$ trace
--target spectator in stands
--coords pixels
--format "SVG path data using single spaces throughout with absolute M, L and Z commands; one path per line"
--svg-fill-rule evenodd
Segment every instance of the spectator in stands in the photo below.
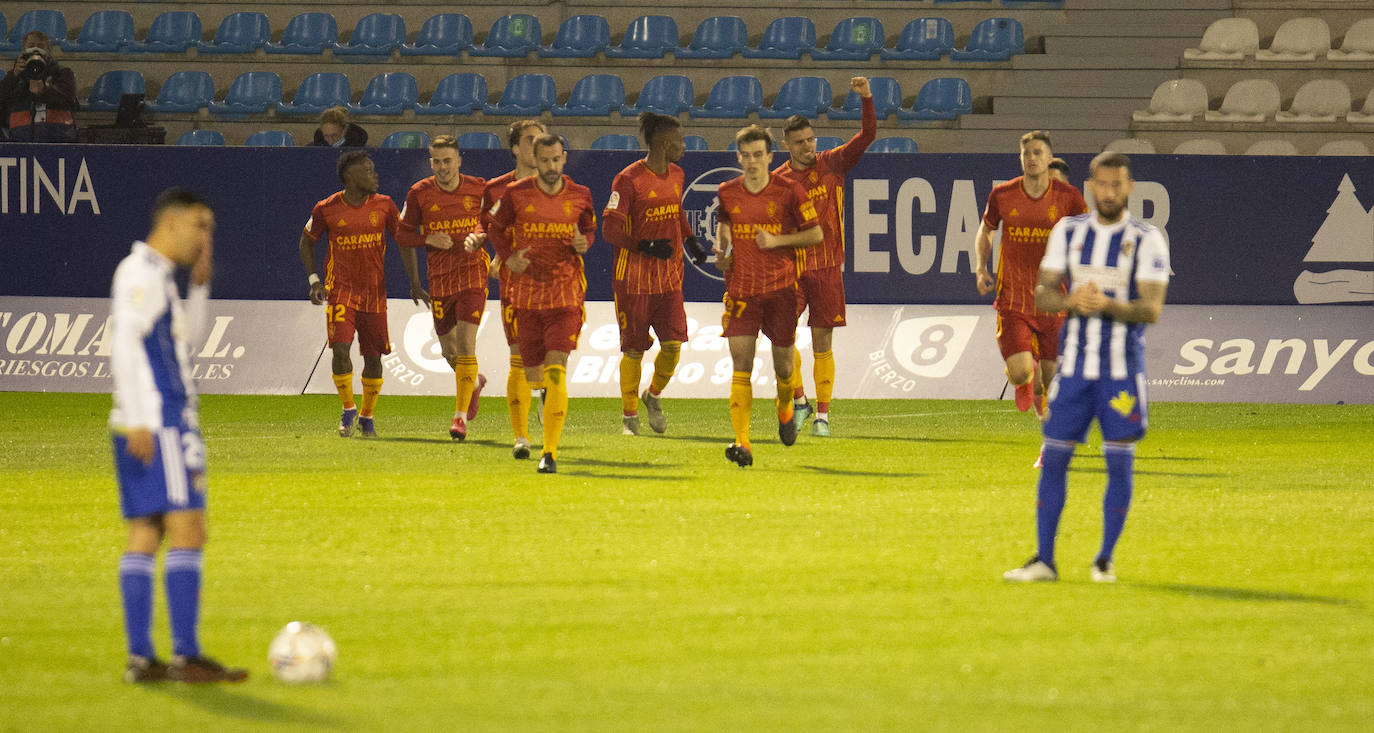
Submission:
M 314 138 L 310 145 L 315 146 L 350 147 L 365 147 L 369 137 L 363 128 L 349 121 L 348 112 L 344 106 L 336 106 L 326 110 L 322 113 L 320 127 L 315 131 Z
M 23 36 L 19 54 L 13 66 L 0 82 L 0 125 L 3 129 L 3 139 L 21 142 L 77 142 L 77 134 L 74 113 L 78 108 L 74 74 L 70 69 L 60 65 L 51 57 L 50 40 L 41 31 L 31 31 Z
M 1050 176 L 1064 183 L 1070 183 L 1069 179 L 1070 171 L 1069 165 L 1061 158 L 1055 157 L 1050 160 L 1048 167 Z

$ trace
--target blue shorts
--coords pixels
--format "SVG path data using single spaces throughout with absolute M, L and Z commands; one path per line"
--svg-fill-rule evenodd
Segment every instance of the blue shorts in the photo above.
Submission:
M 206 506 L 205 450 L 199 431 L 175 427 L 164 427 L 154 432 L 154 454 L 150 465 L 145 465 L 127 452 L 127 438 L 120 433 L 112 436 L 116 474 L 119 485 L 122 515 L 126 519 L 164 514 L 171 511 L 204 510 Z
M 1043 429 L 1045 437 L 1063 441 L 1084 442 L 1093 418 L 1098 420 L 1105 441 L 1134 441 L 1143 437 L 1147 429 L 1148 416 L 1144 373 L 1138 373 L 1125 379 L 1117 380 L 1108 379 L 1086 380 L 1076 377 L 1055 376 L 1048 392 L 1050 415 Z

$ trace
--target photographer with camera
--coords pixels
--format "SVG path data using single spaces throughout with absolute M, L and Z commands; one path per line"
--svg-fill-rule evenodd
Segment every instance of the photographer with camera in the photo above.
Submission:
M 77 142 L 77 129 L 73 114 L 78 108 L 75 78 L 71 70 L 58 64 L 52 57 L 49 39 L 43 32 L 31 31 L 23 37 L 20 53 L 13 66 L 0 82 L 0 122 L 6 140 L 17 142 Z

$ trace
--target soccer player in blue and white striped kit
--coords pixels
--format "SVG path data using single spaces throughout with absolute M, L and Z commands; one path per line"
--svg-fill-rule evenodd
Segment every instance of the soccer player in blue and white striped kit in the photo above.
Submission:
M 1088 188 L 1095 200 L 1096 211 L 1062 219 L 1053 227 L 1041 265 L 1036 293 L 1037 308 L 1047 311 L 1070 311 L 1062 332 L 1059 368 L 1049 392 L 1049 417 L 1044 425 L 1043 464 L 1039 481 L 1037 511 L 1038 553 L 1022 567 L 1004 573 L 1005 580 L 1021 582 L 1058 580 L 1053 546 L 1066 495 L 1067 469 L 1077 444 L 1085 441 L 1092 419 L 1097 418 L 1103 436 L 1108 478 L 1103 507 L 1104 527 L 1101 547 L 1090 568 L 1095 582 L 1114 582 L 1113 550 L 1123 528 L 1132 494 L 1135 442 L 1144 436 L 1147 426 L 1143 333 L 1147 324 L 1157 322 L 1164 302 L 1170 271 L 1168 245 L 1160 231 L 1125 210 L 1133 184 L 1130 159 L 1120 153 L 1104 152 L 1092 160 Z
M 168 679 L 190 682 L 242 681 L 247 670 L 226 668 L 201 653 L 197 638 L 206 499 L 205 450 L 198 427 L 198 401 L 191 375 L 190 348 L 203 334 L 208 306 L 214 216 L 209 206 L 192 192 L 175 188 L 162 192 L 153 207 L 151 231 L 146 241 L 135 242 L 129 255 L 117 266 L 112 283 L 110 328 L 113 405 L 110 424 L 122 512 L 129 530 L 127 547 L 118 566 L 129 653 L 125 681 L 150 682 Z M 155 555 L 165 538 L 169 545 L 163 572 L 169 606 L 174 655 L 170 666 L 157 659 L 151 639 Z M 183 303 L 173 276 L 178 267 L 191 267 L 188 299 Z

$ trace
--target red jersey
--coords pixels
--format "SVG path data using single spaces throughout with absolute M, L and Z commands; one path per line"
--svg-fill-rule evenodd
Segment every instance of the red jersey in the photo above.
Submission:
M 491 212 L 494 206 L 501 198 L 507 187 L 516 181 L 515 170 L 487 181 L 486 186 L 483 192 L 479 220 L 479 230 L 485 233 L 491 229 Z M 499 293 L 502 301 L 508 302 L 507 287 L 511 273 L 502 265 L 498 272 Z
M 374 193 L 357 207 L 346 204 L 341 191 L 315 204 L 304 230 L 305 235 L 316 241 L 328 231 L 328 250 L 324 283 L 330 292 L 329 302 L 348 305 L 361 312 L 382 313 L 386 312 L 386 294 L 384 260 L 387 231 L 396 239 L 398 233 L 399 213 L 390 197 Z
M 718 206 L 717 215 L 721 223 L 731 228 L 732 268 L 726 275 L 727 292 L 735 299 L 767 293 L 792 286 L 796 283 L 799 271 L 793 248 L 760 250 L 756 243 L 755 228 L 760 227 L 774 234 L 783 235 L 819 226 L 819 216 L 801 186 L 780 176 L 770 176 L 767 185 L 758 194 L 747 192 L 741 176 L 719 185 L 717 192 Z
M 803 271 L 843 266 L 845 259 L 844 209 L 845 178 L 875 138 L 877 126 L 875 109 L 871 98 L 862 99 L 861 130 L 845 144 L 833 149 L 817 153 L 815 163 L 807 169 L 795 169 L 790 159 L 773 170 L 773 174 L 799 183 L 807 193 L 819 217 L 825 237 L 820 244 L 795 251 L 797 259 Z
M 408 192 L 400 217 L 403 231 L 415 232 L 415 246 L 424 246 L 424 240 L 430 233 L 448 233 L 455 244 L 449 250 L 427 249 L 427 263 L 429 291 L 432 297 L 448 297 L 464 290 L 487 289 L 489 257 L 485 249 L 470 253 L 463 248 L 462 243 L 468 234 L 478 228 L 485 178 L 460 175 L 458 186 L 452 191 L 443 191 L 432 176 L 415 183 Z
M 596 219 L 590 190 L 563 176 L 561 191 L 551 196 L 538 187 L 538 178 L 532 176 L 509 185 L 489 213 L 491 220 L 488 236 L 503 263 L 515 250 L 525 250 L 530 263 L 525 272 L 511 272 L 506 294 L 510 302 L 519 309 L 537 310 L 580 306 L 584 303 L 586 286 L 582 256 L 571 248 L 571 240 L 579 231 L 590 240 L 595 237 Z
M 614 269 L 614 287 L 620 292 L 631 294 L 660 294 L 681 290 L 683 279 L 682 241 L 691 234 L 681 203 L 685 175 L 679 166 L 670 163 L 665 175 L 661 176 L 650 169 L 643 159 L 623 169 L 613 180 L 611 194 L 604 213 L 603 236 L 616 247 Z M 638 248 L 639 240 L 669 239 L 674 253 L 665 260 L 640 252 Z
M 1087 212 L 1087 206 L 1080 192 L 1073 186 L 1051 178 L 1049 188 L 1038 198 L 1029 198 L 1022 185 L 1023 175 L 996 186 L 990 194 L 982 221 L 990 231 L 1002 226 L 1001 251 L 997 277 L 997 296 L 994 304 L 997 309 L 1032 314 L 1037 313 L 1034 294 L 1050 231 L 1058 219 Z

